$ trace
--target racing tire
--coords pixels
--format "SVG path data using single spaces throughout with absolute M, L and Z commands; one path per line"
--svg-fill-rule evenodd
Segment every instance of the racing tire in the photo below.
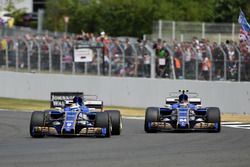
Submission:
M 160 109 L 156 107 L 148 107 L 146 110 L 145 116 L 145 120 L 144 127 L 145 132 L 149 133 L 153 133 L 157 132 L 157 129 L 151 129 L 150 125 L 148 125 L 152 122 L 159 122 L 160 120 Z
M 106 134 L 102 137 L 111 137 L 112 126 L 110 117 L 108 113 L 106 112 L 98 112 L 96 113 L 95 122 L 95 127 L 106 128 Z
M 37 126 L 42 127 L 44 126 L 44 112 L 40 111 L 36 111 L 32 112 L 32 113 L 30 121 L 30 136 L 34 138 L 41 138 L 45 136 L 46 135 L 41 132 L 35 132 L 34 133 L 33 128 Z
M 215 123 L 215 129 L 214 129 L 211 131 L 209 132 L 220 132 L 221 130 L 221 122 L 220 109 L 217 107 L 209 107 L 207 110 L 207 122 L 210 123 Z
M 120 111 L 118 110 L 107 110 L 103 112 L 107 112 L 109 115 L 111 119 L 112 129 L 112 130 L 111 134 L 114 135 L 120 135 L 122 127 L 122 123 Z

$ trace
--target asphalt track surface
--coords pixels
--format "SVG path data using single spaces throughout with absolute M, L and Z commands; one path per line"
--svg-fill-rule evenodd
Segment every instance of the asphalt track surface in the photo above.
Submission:
M 207 167 L 246 167 L 250 166 L 250 130 L 230 128 L 223 127 L 221 133 L 192 132 L 186 133 L 166 133 L 146 134 L 143 129 L 143 120 L 123 119 L 124 128 L 120 136 L 114 136 L 110 138 L 78 137 L 69 138 L 55 137 L 47 137 L 40 139 L 34 139 L 29 136 L 29 123 L 31 113 L 25 112 L 0 111 L 0 167 L 77 167 L 138 167 L 136 166 L 145 167 L 161 167 L 165 166 L 174 167 L 194 167 L 198 166 Z

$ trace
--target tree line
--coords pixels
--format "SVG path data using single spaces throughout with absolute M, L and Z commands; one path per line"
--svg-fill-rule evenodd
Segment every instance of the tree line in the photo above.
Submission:
M 139 37 L 144 34 L 152 34 L 153 21 L 161 20 L 178 21 L 207 22 L 220 22 L 226 23 L 237 22 L 239 14 L 240 8 L 244 11 L 248 20 L 250 20 L 250 5 L 249 0 L 174 0 L 46 0 L 45 19 L 45 28 L 54 31 L 64 31 L 65 29 L 64 16 L 69 16 L 69 21 L 67 27 L 69 32 L 75 33 L 86 32 L 100 33 L 101 31 L 105 31 L 108 35 L 115 36 L 135 36 Z

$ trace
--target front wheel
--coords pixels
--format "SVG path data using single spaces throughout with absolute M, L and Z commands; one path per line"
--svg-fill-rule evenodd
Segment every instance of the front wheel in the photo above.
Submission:
M 104 136 L 105 137 L 109 137 L 111 136 L 111 132 L 112 126 L 109 114 L 106 112 L 98 112 L 96 113 L 95 122 L 95 127 L 99 127 L 102 128 L 102 133 Z
M 43 127 L 44 125 L 44 112 L 40 111 L 34 111 L 31 116 L 30 125 L 30 133 L 31 137 L 38 138 L 44 137 L 46 135 L 41 132 L 34 131 L 34 128 L 37 127 Z
M 153 133 L 158 131 L 156 129 L 152 129 L 151 124 L 153 122 L 159 122 L 160 118 L 160 109 L 156 107 L 148 107 L 146 110 L 145 117 L 144 130 L 148 133 Z
M 120 135 L 122 127 L 121 115 L 119 110 L 107 110 L 103 112 L 107 112 L 109 115 L 111 119 L 112 125 L 112 135 Z
M 215 107 L 209 107 L 207 110 L 207 122 L 210 123 L 214 123 L 215 125 L 215 129 L 210 132 L 220 132 L 221 130 L 221 121 L 220 112 L 219 108 Z

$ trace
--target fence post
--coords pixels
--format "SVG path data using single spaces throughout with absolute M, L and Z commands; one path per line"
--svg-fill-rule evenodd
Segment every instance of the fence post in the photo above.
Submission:
M 42 71 L 41 70 L 41 46 L 39 44 L 38 49 L 38 72 Z
M 198 80 L 198 70 L 199 72 L 198 65 L 198 55 L 196 50 L 193 46 L 192 48 L 195 54 L 196 59 L 195 62 L 195 80 Z
M 232 23 L 232 41 L 234 41 L 235 29 L 235 23 Z
M 59 46 L 60 52 L 60 73 L 63 73 L 63 50 L 62 45 L 60 41 L 57 41 Z
M 221 33 L 219 33 L 218 36 L 218 44 L 221 44 Z
M 151 59 L 150 72 L 150 76 L 151 78 L 155 78 L 155 52 L 152 48 L 148 46 L 148 44 L 145 45 L 145 46 L 147 50 L 151 53 Z
M 235 48 L 237 52 L 239 57 L 238 60 L 238 82 L 242 81 L 241 80 L 241 54 L 238 48 L 236 46 Z
M 227 57 L 225 52 L 221 46 L 219 47 L 222 52 L 224 56 L 224 80 L 227 80 Z
M 72 61 L 72 74 L 75 74 L 76 72 L 76 68 L 75 63 L 76 62 Z
M 210 63 L 211 65 L 209 71 L 209 79 L 211 82 L 212 78 L 212 70 L 213 58 L 211 50 L 209 46 L 206 46 L 208 54 L 209 54 Z
M 205 23 L 203 21 L 202 26 L 202 37 L 204 40 L 205 36 Z
M 30 46 L 28 41 L 27 41 L 23 38 L 20 39 L 25 43 L 25 46 L 27 46 L 27 69 L 29 73 L 30 71 L 30 53 L 31 51 Z
M 18 69 L 19 65 L 18 67 L 19 63 L 18 65 L 19 61 L 19 53 L 18 40 L 16 39 L 14 39 L 14 46 L 16 54 L 15 53 L 16 57 L 16 60 L 15 58 L 16 64 L 16 72 L 18 72 Z
M 35 40 L 34 39 L 34 43 L 37 45 L 38 51 L 38 63 L 37 61 L 38 65 L 38 72 L 42 71 L 41 70 L 41 48 L 39 43 Z
M 51 48 L 51 44 L 48 43 L 49 55 L 49 73 L 53 72 L 52 71 L 52 49 L 51 50 L 52 46 Z
M 84 74 L 87 75 L 88 71 L 88 63 L 86 61 L 84 64 Z
M 170 59 L 172 71 L 172 75 L 174 80 L 176 80 L 175 66 L 174 60 L 173 55 L 174 57 L 173 51 L 168 47 L 166 47 L 167 50 L 170 54 Z
M 9 49 L 7 39 L 6 41 L 7 43 L 5 52 L 6 58 L 6 70 L 10 69 L 9 68 L 9 56 L 8 52 L 9 54 Z
M 100 57 L 101 53 L 100 55 L 101 51 L 100 53 L 100 48 L 95 49 L 97 50 L 97 75 L 100 76 L 100 59 L 101 55 Z M 104 62 L 103 61 L 103 63 L 104 63 Z
M 137 77 L 138 77 L 138 53 L 134 45 L 135 44 L 131 44 L 133 50 L 135 54 L 135 63 L 134 61 L 135 65 L 135 72 L 134 76 Z
M 123 77 L 124 77 L 126 73 L 125 66 L 125 52 L 123 48 L 122 49 L 121 44 L 118 45 L 120 49 L 122 52 L 122 56 L 123 60 L 122 58 L 123 66 Z
M 109 67 L 108 76 L 112 76 L 112 59 L 113 53 L 112 55 L 112 50 L 109 49 L 109 54 L 108 52 L 109 56 Z
M 183 49 L 182 52 L 182 76 L 184 80 L 185 78 L 185 54 L 183 53 Z
M 162 39 L 162 20 L 159 20 L 158 23 L 158 28 L 159 26 L 158 33 L 158 38 Z
M 182 33 L 180 36 L 180 41 L 183 42 L 184 40 L 184 35 Z
M 28 46 L 27 47 L 27 60 L 28 72 L 32 71 L 31 70 L 31 66 L 30 59 L 31 49 L 32 49 L 27 41 Z
M 175 21 L 173 21 L 172 24 L 172 40 L 175 40 Z

